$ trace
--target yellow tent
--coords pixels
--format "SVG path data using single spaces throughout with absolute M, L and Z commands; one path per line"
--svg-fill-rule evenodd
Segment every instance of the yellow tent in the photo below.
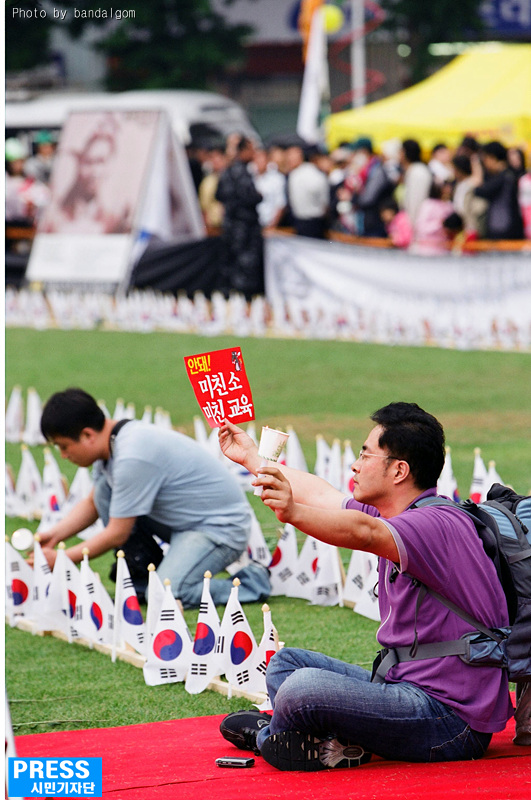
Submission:
M 416 85 L 389 97 L 360 108 L 330 115 L 325 121 L 326 140 L 329 148 L 334 148 L 342 142 L 351 141 L 361 136 L 369 136 L 377 150 L 385 140 L 415 138 L 426 152 L 439 141 L 455 148 L 465 134 L 472 134 L 481 142 L 498 139 L 508 146 L 521 146 L 531 153 L 531 44 L 494 44 L 476 45 L 456 58 L 432 76 Z

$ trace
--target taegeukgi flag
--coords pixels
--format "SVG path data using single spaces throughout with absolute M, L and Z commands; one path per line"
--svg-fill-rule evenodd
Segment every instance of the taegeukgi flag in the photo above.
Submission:
M 183 616 L 171 591 L 171 581 L 166 578 L 164 599 L 159 612 L 159 618 L 147 647 L 147 657 L 143 668 L 144 678 L 147 685 L 158 685 L 183 681 L 189 668 L 192 649 L 191 636 Z
M 10 622 L 14 625 L 17 617 L 30 617 L 32 608 L 33 586 L 33 570 L 18 551 L 6 540 L 6 553 L 5 557 L 6 573 L 7 604 L 6 609 Z
M 290 596 L 291 586 L 293 582 L 297 567 L 298 555 L 296 532 L 294 526 L 287 522 L 272 557 L 269 567 L 271 584 L 271 596 Z
M 252 691 L 261 692 L 267 695 L 267 690 L 265 677 L 268 664 L 273 656 L 279 650 L 279 641 L 277 631 L 272 621 L 271 611 L 268 605 L 262 605 L 264 628 L 263 634 L 257 649 L 251 672 L 250 680 L 247 688 Z M 271 705 L 268 697 L 267 703 L 260 706 L 260 710 L 271 710 Z
M 125 557 L 124 553 L 121 549 L 117 554 L 117 568 L 115 602 L 114 629 L 112 655 L 112 661 L 116 660 L 116 650 L 124 641 L 144 656 L 146 652 L 146 633 L 145 626 L 137 596 Z
M 219 640 L 219 649 L 222 656 L 224 673 L 230 685 L 240 688 L 245 688 L 250 682 L 252 668 L 257 648 L 256 642 L 250 626 L 239 601 L 238 594 L 240 581 L 236 577 L 222 618 Z
M 207 688 L 212 679 L 222 673 L 223 667 L 218 648 L 220 631 L 220 619 L 210 593 L 210 586 L 211 572 L 206 572 L 204 576 L 202 594 L 194 639 L 189 671 L 186 679 L 185 688 L 190 694 L 198 694 Z

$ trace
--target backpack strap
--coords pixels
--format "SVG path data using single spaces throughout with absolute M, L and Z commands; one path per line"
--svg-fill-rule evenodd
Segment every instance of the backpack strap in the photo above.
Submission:
M 454 501 L 444 497 L 436 496 L 437 495 L 425 497 L 420 499 L 409 507 L 413 509 L 425 506 L 429 506 L 433 505 L 440 506 L 450 506 L 456 508 L 458 507 L 458 504 Z
M 119 432 L 127 423 L 131 421 L 130 419 L 122 419 L 115 424 L 112 429 L 110 434 L 109 443 L 109 447 L 111 458 L 113 455 L 114 445 L 117 436 Z
M 415 657 L 411 653 L 411 648 L 407 646 L 403 646 L 389 649 L 385 648 L 380 650 L 373 666 L 373 673 L 371 681 L 377 683 L 385 683 L 385 677 L 390 669 L 400 662 L 406 662 L 431 658 L 440 658 L 453 655 L 465 655 L 467 650 L 467 643 L 462 639 L 458 640 L 443 642 L 437 642 L 419 645 Z
M 476 619 L 451 601 L 405 573 L 405 576 L 410 577 L 419 587 L 419 594 L 417 598 L 415 613 L 415 636 L 413 645 L 381 650 L 375 662 L 372 679 L 373 682 L 384 682 L 386 673 L 398 663 L 451 656 L 462 656 L 467 654 L 469 650 L 469 644 L 466 637 L 455 640 L 418 644 L 417 621 L 418 611 L 426 594 L 430 594 L 446 607 L 472 626 L 475 630 L 469 633 L 480 632 L 489 639 L 500 645 L 507 637 L 507 633 L 498 629 L 491 629 Z

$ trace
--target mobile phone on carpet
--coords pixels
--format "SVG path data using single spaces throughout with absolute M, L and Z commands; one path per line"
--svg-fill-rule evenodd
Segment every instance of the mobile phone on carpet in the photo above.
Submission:
M 217 766 L 222 767 L 245 768 L 254 766 L 255 762 L 255 759 L 251 757 L 220 757 L 222 758 L 217 758 L 215 762 Z

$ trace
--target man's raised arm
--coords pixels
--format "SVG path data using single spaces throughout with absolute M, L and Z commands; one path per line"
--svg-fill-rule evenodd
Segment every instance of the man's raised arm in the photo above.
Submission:
M 345 495 L 326 481 L 310 473 L 277 464 L 277 466 L 290 482 L 295 501 L 314 507 L 323 508 L 340 508 Z M 256 476 L 261 463 L 261 459 L 258 453 L 258 448 L 249 435 L 242 429 L 226 420 L 219 430 L 219 441 L 222 452 L 233 461 L 240 464 L 250 472 Z

